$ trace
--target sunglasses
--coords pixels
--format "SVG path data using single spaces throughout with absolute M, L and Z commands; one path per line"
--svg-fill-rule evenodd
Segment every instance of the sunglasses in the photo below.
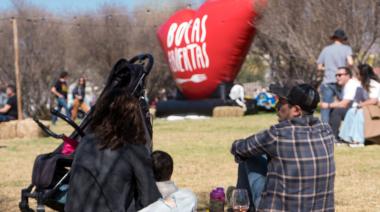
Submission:
M 340 73 L 335 75 L 336 77 L 340 77 L 344 75 L 347 75 L 347 73 Z
M 283 105 L 289 104 L 286 99 L 280 97 L 277 102 L 275 106 L 276 111 L 279 111 Z

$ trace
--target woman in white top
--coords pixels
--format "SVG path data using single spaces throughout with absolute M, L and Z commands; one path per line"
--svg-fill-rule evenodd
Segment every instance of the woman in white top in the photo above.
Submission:
M 364 118 L 363 111 L 362 107 L 368 105 L 375 105 L 378 103 L 380 96 L 380 85 L 379 80 L 375 73 L 370 65 L 366 64 L 362 64 L 358 66 L 359 72 L 358 78 L 361 83 L 361 87 L 357 89 L 353 105 L 348 111 L 345 117 L 344 122 L 340 131 L 339 137 L 348 142 L 349 142 L 351 147 L 364 147 Z

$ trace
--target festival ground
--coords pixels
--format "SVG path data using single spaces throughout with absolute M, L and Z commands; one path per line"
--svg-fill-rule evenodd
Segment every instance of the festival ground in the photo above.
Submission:
M 260 114 L 241 118 L 213 118 L 206 120 L 188 121 L 169 121 L 158 119 L 154 120 L 154 149 L 161 149 L 168 152 L 173 156 L 175 165 L 173 179 L 179 187 L 191 188 L 197 194 L 199 201 L 198 211 L 204 211 L 208 203 L 208 196 L 213 187 L 234 185 L 236 178 L 236 165 L 229 151 L 231 143 L 234 139 L 245 137 L 267 127 L 276 122 L 275 114 Z M 372 145 L 362 148 L 336 147 L 335 152 L 337 171 L 335 190 L 335 201 L 336 211 L 380 211 L 380 153 L 380 145 Z M 51 151 L 59 145 L 60 141 L 49 138 L 34 140 L 28 139 L 0 140 L 0 211 L 17 211 L 21 188 L 25 187 L 30 183 L 32 168 L 35 157 L 39 154 Z M 71 129 L 67 126 L 59 123 L 53 130 L 69 133 Z

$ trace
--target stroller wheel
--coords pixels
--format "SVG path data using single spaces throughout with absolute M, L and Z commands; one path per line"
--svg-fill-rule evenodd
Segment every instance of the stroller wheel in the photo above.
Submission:
M 31 209 L 27 203 L 25 204 L 24 202 L 20 202 L 19 204 L 19 208 L 21 212 L 33 212 L 35 211 Z

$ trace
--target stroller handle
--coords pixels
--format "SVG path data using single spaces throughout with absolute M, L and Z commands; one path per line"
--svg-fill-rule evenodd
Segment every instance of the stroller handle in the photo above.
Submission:
M 82 138 L 85 135 L 81 128 L 72 120 L 68 117 L 61 113 L 57 110 L 56 109 L 52 109 L 51 111 L 51 115 L 52 114 L 57 116 L 65 121 L 74 128 L 77 133 L 78 131 L 78 133 Z
M 142 63 L 145 65 L 143 69 L 143 73 L 140 77 L 136 86 L 133 90 L 131 95 L 135 95 L 136 92 L 139 87 L 144 87 L 143 84 L 143 82 L 145 78 L 150 72 L 153 66 L 154 60 L 152 55 L 150 54 L 141 54 L 139 55 L 138 55 L 129 60 L 128 62 L 132 64 L 138 62 Z M 144 63 L 145 60 L 148 60 L 147 64 Z
M 33 117 L 33 119 L 42 130 L 47 134 L 54 138 L 59 139 L 61 139 L 65 136 L 62 134 L 59 135 L 57 134 L 52 131 L 46 126 L 35 117 Z
M 154 60 L 152 55 L 150 54 L 141 54 L 136 56 L 135 56 L 129 60 L 124 59 L 120 59 L 114 66 L 111 71 L 110 76 L 109 76 L 105 87 L 102 93 L 100 94 L 99 98 L 101 98 L 107 90 L 111 89 L 116 86 L 119 83 L 117 79 L 116 81 L 117 75 L 120 73 L 116 72 L 123 67 L 126 63 L 133 64 L 139 62 L 143 67 L 143 74 L 141 75 L 131 93 L 132 95 L 136 95 L 136 91 L 137 91 L 139 87 L 144 87 L 143 82 L 145 78 L 150 72 L 153 66 Z M 94 112 L 93 107 L 81 123 L 79 128 L 82 129 L 82 132 L 87 128 L 92 118 Z M 70 136 L 71 138 L 75 138 L 79 135 L 79 131 L 74 131 Z M 147 64 L 146 62 L 147 59 Z
M 145 67 L 144 70 L 145 75 L 148 75 L 151 70 L 153 66 L 154 60 L 152 55 L 150 54 L 142 54 L 138 55 L 134 57 L 128 61 L 129 63 L 144 62 L 146 60 L 148 60 L 148 62 Z

